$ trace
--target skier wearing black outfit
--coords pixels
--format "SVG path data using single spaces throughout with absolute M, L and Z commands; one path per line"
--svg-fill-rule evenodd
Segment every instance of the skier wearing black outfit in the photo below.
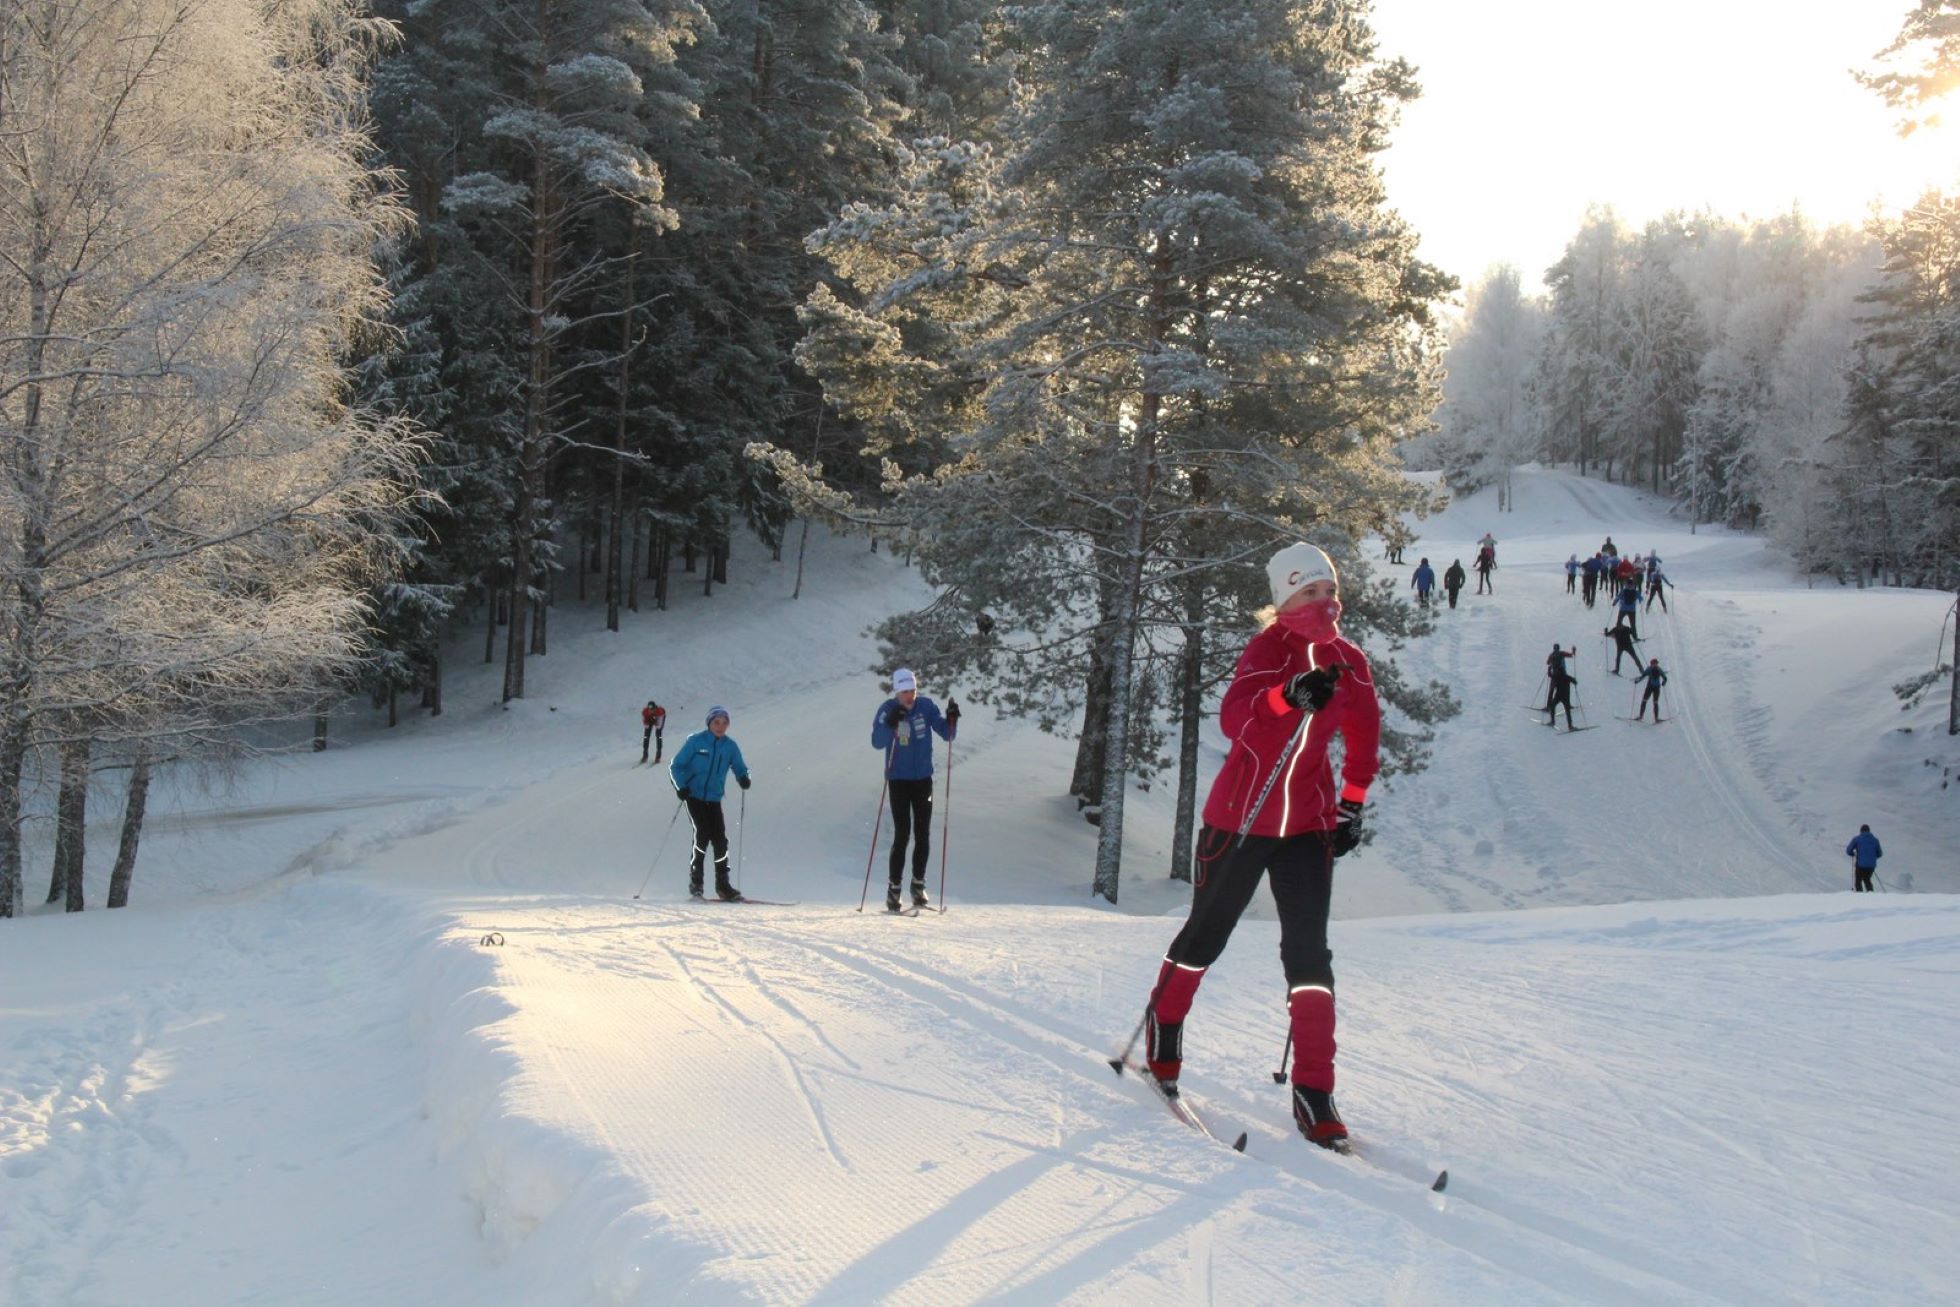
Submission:
M 1339 633 L 1338 578 L 1331 560 L 1314 546 L 1296 542 L 1272 557 L 1267 570 L 1276 607 L 1275 620 L 1247 644 L 1221 704 L 1218 719 L 1231 746 L 1205 805 L 1191 911 L 1168 951 L 1146 1009 L 1149 1070 L 1168 1097 L 1177 1094 L 1183 1024 L 1206 970 L 1221 953 L 1238 921 L 1267 873 L 1279 916 L 1292 1045 L 1292 1103 L 1295 1122 L 1309 1141 L 1328 1148 L 1344 1148 L 1348 1131 L 1334 1108 L 1335 1002 L 1327 929 L 1334 861 L 1358 845 L 1367 790 L 1377 774 L 1381 711 L 1366 656 Z M 1327 748 L 1337 730 L 1345 740 L 1340 785 L 1333 774 Z
M 893 840 L 890 856 L 886 910 L 899 912 L 901 884 L 908 838 L 912 844 L 911 898 L 915 907 L 926 907 L 929 901 L 925 886 L 934 785 L 931 734 L 936 733 L 949 742 L 955 738 L 960 711 L 956 701 L 950 701 L 943 716 L 933 700 L 918 694 L 916 675 L 909 669 L 900 668 L 893 675 L 893 696 L 881 704 L 873 720 L 870 745 L 886 753 L 886 775 L 893 821 Z
M 1479 587 L 1476 594 L 1494 593 L 1494 588 L 1491 583 L 1491 573 L 1496 565 L 1494 544 L 1484 544 L 1479 549 L 1474 566 L 1479 575 Z
M 1654 704 L 1655 724 L 1660 724 L 1660 699 L 1661 687 L 1667 683 L 1667 676 L 1661 667 L 1657 658 L 1650 658 L 1648 665 L 1643 671 L 1640 678 L 1645 683 L 1635 720 L 1643 720 L 1647 705 L 1651 700 Z
M 1637 641 L 1631 629 L 1625 626 L 1617 626 L 1603 629 L 1602 635 L 1613 640 L 1615 645 L 1615 652 L 1612 673 L 1619 676 L 1622 658 L 1632 658 L 1638 668 Z
M 1567 668 L 1567 660 L 1576 656 L 1576 645 L 1569 649 L 1563 649 L 1555 642 L 1551 653 L 1546 660 L 1550 689 L 1545 710 L 1548 714 L 1548 725 L 1556 725 L 1557 707 L 1564 705 L 1568 730 L 1574 729 L 1570 688 L 1578 681 Z
M 1449 607 L 1453 609 L 1457 606 L 1459 594 L 1466 582 L 1467 576 L 1458 558 L 1446 571 L 1443 578 L 1443 585 L 1445 589 Z

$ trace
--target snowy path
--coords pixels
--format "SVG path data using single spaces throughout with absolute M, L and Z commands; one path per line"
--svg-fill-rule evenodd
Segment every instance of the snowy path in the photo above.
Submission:
M 1342 930 L 1345 1100 L 1372 1164 L 1309 1153 L 1291 1133 L 1268 1068 L 1283 1026 L 1270 994 L 1271 927 L 1252 924 L 1213 974 L 1190 1025 L 1189 1091 L 1222 1122 L 1253 1135 L 1244 1160 L 1177 1127 L 1141 1088 L 1112 1078 L 1098 1056 L 1126 1030 L 1164 925 L 1052 910 L 974 909 L 914 922 L 831 907 L 779 909 L 567 901 L 499 911 L 498 993 L 516 1009 L 485 1036 L 529 1051 L 489 1129 L 540 1145 L 540 1132 L 605 1156 L 627 1179 L 588 1267 L 595 1301 L 1186 1302 L 1290 1302 L 1311 1282 L 1320 1301 L 1789 1302 L 1827 1291 L 1838 1301 L 1922 1301 L 1960 1273 L 1960 1255 L 1942 1235 L 1960 1200 L 1936 1161 L 1960 1144 L 1940 1087 L 1960 1071 L 1960 1025 L 1946 1000 L 1960 957 L 1960 901 L 1823 898 L 1726 905 L 1662 905 L 1355 925 Z M 1435 1199 L 1421 1182 L 1438 1163 L 1452 1167 L 1450 1194 Z M 1905 1091 L 1876 1111 L 1861 1086 L 1882 1081 Z M 529 1194 L 528 1170 L 488 1143 Z
M 136 908 L 14 923 L 0 942 L 0 1304 L 171 1304 L 1138 1303 L 1933 1302 L 1960 1296 L 1960 1118 L 1949 1089 L 1960 1077 L 1960 897 L 1843 895 L 1842 841 L 1864 819 L 1884 833 L 1888 876 L 1959 891 L 1960 803 L 1939 788 L 1930 706 L 1902 714 L 1883 689 L 1921 655 L 1945 596 L 1804 589 L 1775 571 L 1757 540 L 1682 526 L 1627 490 L 1527 471 L 1512 515 L 1473 498 L 1421 527 L 1433 562 L 1492 526 L 1503 539 L 1497 596 L 1471 596 L 1403 654 L 1408 675 L 1446 677 L 1465 700 L 1425 772 L 1376 787 L 1375 838 L 1336 878 L 1343 1104 L 1365 1157 L 1343 1161 L 1305 1148 L 1269 1075 L 1284 1036 L 1273 926 L 1259 902 L 1208 979 L 1188 1029 L 1187 1089 L 1223 1128 L 1249 1132 L 1245 1158 L 1196 1138 L 1101 1060 L 1132 1027 L 1185 893 L 1155 872 L 1170 829 L 1167 790 L 1134 794 L 1122 911 L 1084 905 L 1094 835 L 1063 796 L 1070 747 L 972 704 L 958 754 L 951 912 L 914 920 L 855 913 L 875 807 L 867 622 L 922 593 L 915 577 L 850 541 L 819 549 L 803 603 L 774 596 L 768 568 L 738 567 L 739 608 L 685 592 L 622 639 L 561 616 L 532 701 L 498 709 L 493 668 L 458 666 L 445 719 L 348 731 L 350 745 L 246 772 L 225 801 L 162 785 Z M 757 788 L 732 800 L 751 890 L 801 906 L 739 909 L 684 902 L 686 828 L 649 868 L 675 807 L 658 771 L 638 767 L 634 710 L 652 692 L 672 707 L 671 748 L 710 701 L 730 702 Z M 1660 548 L 1681 588 L 1649 624 L 1681 716 L 1663 727 L 1619 723 L 1595 633 L 1608 619 L 1565 596 L 1557 563 L 1610 531 L 1625 549 Z M 1581 696 L 1601 730 L 1557 737 L 1525 714 L 1552 639 L 1580 645 Z

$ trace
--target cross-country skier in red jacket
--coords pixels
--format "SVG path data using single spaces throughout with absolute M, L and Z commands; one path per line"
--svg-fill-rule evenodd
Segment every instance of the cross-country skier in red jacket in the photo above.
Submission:
M 1293 1046 L 1292 1095 L 1294 1118 L 1308 1140 L 1325 1147 L 1343 1147 L 1347 1132 L 1334 1107 L 1335 1005 L 1327 931 L 1334 859 L 1358 845 L 1366 793 L 1378 770 L 1380 708 L 1367 659 L 1359 648 L 1339 635 L 1338 577 L 1330 558 L 1313 546 L 1297 542 L 1276 554 L 1267 567 L 1276 609 L 1274 620 L 1248 642 L 1220 708 L 1220 723 L 1231 745 L 1204 809 L 1191 911 L 1167 953 L 1146 1014 L 1149 1068 L 1167 1094 L 1174 1094 L 1181 1065 L 1181 1027 L 1207 967 L 1219 956 L 1263 876 L 1268 873 L 1279 917 Z M 1345 741 L 1341 786 L 1335 784 L 1327 749 L 1337 730 Z

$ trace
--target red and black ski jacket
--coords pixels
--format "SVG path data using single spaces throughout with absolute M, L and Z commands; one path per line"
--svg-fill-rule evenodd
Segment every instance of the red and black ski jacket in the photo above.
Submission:
M 1344 668 L 1329 702 L 1312 720 L 1279 780 L 1275 783 L 1249 832 L 1254 835 L 1286 836 L 1335 828 L 1340 799 L 1362 802 L 1379 769 L 1380 707 L 1367 658 L 1355 644 L 1343 638 L 1312 644 L 1274 624 L 1251 639 L 1242 655 L 1220 709 L 1220 724 L 1230 743 L 1226 761 L 1211 789 L 1202 817 L 1207 825 L 1236 834 L 1280 760 L 1303 716 L 1282 697 L 1285 685 L 1296 674 L 1338 663 Z M 1343 784 L 1336 790 L 1327 749 L 1337 730 L 1344 739 Z

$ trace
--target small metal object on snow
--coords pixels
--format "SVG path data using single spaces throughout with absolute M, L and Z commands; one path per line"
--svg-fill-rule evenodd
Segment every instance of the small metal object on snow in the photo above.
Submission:
M 480 941 L 481 946 L 503 946 L 506 941 L 500 932 L 493 931 L 483 936 Z

